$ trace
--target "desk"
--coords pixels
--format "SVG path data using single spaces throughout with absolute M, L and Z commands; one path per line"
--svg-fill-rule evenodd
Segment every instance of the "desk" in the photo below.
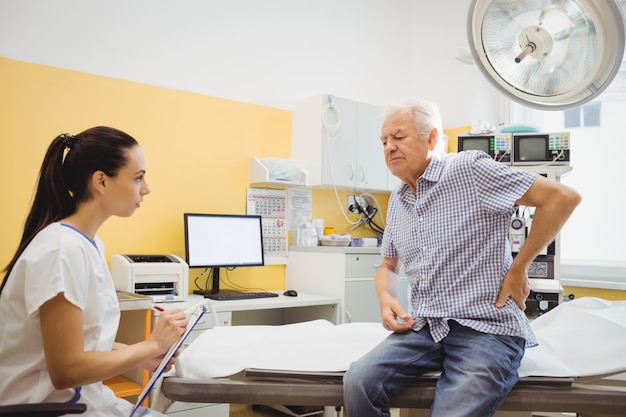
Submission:
M 319 319 L 324 319 L 336 324 L 338 319 L 338 305 L 340 301 L 339 298 L 301 293 L 296 297 L 289 297 L 282 295 L 283 291 L 277 291 L 278 297 L 239 300 L 219 301 L 212 301 L 212 306 L 217 314 L 220 326 L 241 325 L 277 325 L 294 323 Z M 194 417 L 198 416 L 229 417 L 229 404 L 215 404 L 207 402 L 177 402 L 169 409 L 167 414 L 178 417 Z M 186 309 L 200 302 L 204 299 L 201 295 L 190 295 L 185 302 L 165 302 L 157 304 L 165 309 L 174 308 Z M 186 342 L 190 343 L 202 332 L 214 326 L 210 314 L 206 314 L 191 333 Z M 158 317 L 158 312 L 154 312 L 155 317 Z
M 336 297 L 324 296 L 302 293 L 295 297 L 282 296 L 282 291 L 276 291 L 279 297 L 221 301 L 212 301 L 213 307 L 220 317 L 225 317 L 224 321 L 220 319 L 220 325 L 281 325 L 319 319 L 324 319 L 336 324 L 338 319 L 337 314 L 337 306 L 340 300 Z M 200 295 L 188 295 L 187 301 L 181 302 L 165 302 L 157 304 L 165 309 L 172 308 L 187 308 L 201 302 L 204 298 Z M 155 312 L 155 317 L 158 317 L 158 312 Z M 203 330 L 211 327 L 202 327 Z

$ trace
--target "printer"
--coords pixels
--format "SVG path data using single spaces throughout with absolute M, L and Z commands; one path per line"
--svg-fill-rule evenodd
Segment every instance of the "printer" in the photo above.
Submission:
M 173 301 L 185 299 L 188 295 L 188 282 L 189 268 L 186 262 L 178 256 L 172 254 L 160 255 L 131 255 L 113 254 L 111 258 L 111 273 L 116 290 L 150 296 L 156 301 Z

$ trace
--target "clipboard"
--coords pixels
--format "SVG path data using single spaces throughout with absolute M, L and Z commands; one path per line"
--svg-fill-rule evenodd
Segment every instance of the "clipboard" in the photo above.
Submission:
M 151 392 L 155 384 L 162 374 L 167 365 L 177 351 L 182 345 L 185 340 L 196 325 L 202 316 L 207 312 L 207 307 L 202 302 L 194 311 L 183 334 L 178 340 L 177 342 L 172 345 L 166 354 L 139 396 L 136 403 L 132 409 L 128 417 L 132 417 L 136 411 Z

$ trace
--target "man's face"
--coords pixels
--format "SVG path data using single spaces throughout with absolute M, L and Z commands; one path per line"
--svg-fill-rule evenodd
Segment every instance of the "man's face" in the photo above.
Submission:
M 420 137 L 413 121 L 413 114 L 409 111 L 400 111 L 389 116 L 383 124 L 381 134 L 381 140 L 384 147 L 384 156 L 388 167 L 393 174 L 404 182 L 412 186 L 423 173 L 431 159 L 432 152 L 436 144 L 437 138 L 437 134 L 436 129 L 432 131 L 428 138 Z

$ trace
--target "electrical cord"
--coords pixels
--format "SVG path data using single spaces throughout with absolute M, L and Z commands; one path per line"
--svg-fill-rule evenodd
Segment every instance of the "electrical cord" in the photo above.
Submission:
M 327 133 L 334 133 L 338 130 L 341 125 L 341 115 L 337 109 L 332 102 L 333 97 L 334 96 L 330 95 L 328 100 L 330 101 L 323 107 L 322 112 L 322 122 L 325 129 Z M 330 125 L 328 121 L 328 115 L 329 109 L 333 111 L 336 117 L 336 121 L 334 125 Z
M 379 213 L 382 226 L 383 231 L 386 224 L 382 215 L 382 211 L 380 209 L 380 205 L 377 199 L 372 195 L 367 193 L 364 193 L 360 195 L 363 197 L 370 197 L 375 204 L 376 206 L 376 211 Z M 371 216 L 373 220 L 375 215 L 375 213 Z
M 502 151 L 498 151 L 498 155 L 495 155 L 494 153 L 494 158 L 492 158 L 498 162 L 502 162 L 507 155 L 509 155 L 509 152 L 505 151 L 501 152 Z
M 194 283 L 197 289 L 202 291 L 206 291 L 208 288 L 208 284 L 210 280 L 212 275 L 212 270 L 210 275 L 208 272 L 209 268 L 205 268 L 202 273 L 201 273 L 197 276 L 194 279 Z M 198 283 L 198 280 L 202 277 L 206 277 L 205 280 L 205 284 L 203 289 Z
M 203 272 L 194 278 L 194 283 L 197 289 L 201 291 L 209 291 L 213 288 L 210 288 L 209 284 L 212 280 L 213 274 L 213 269 L 208 267 L 203 270 Z M 246 288 L 242 286 L 236 284 L 232 282 L 228 274 L 228 270 L 233 270 L 236 268 L 224 268 L 225 272 L 225 279 L 221 279 L 224 275 L 220 275 L 220 281 L 226 284 L 229 288 L 224 289 L 233 289 L 239 291 L 245 292 L 250 291 L 267 291 L 266 289 L 258 288 Z M 202 278 L 200 277 L 205 277 L 205 283 L 204 288 L 199 285 L 198 281 Z
M 556 154 L 552 160 L 553 161 L 547 161 L 544 163 L 538 165 L 545 166 L 549 166 L 557 162 L 564 154 L 564 150 L 562 149 Z
M 384 232 L 384 228 L 383 228 L 374 222 L 373 218 L 375 217 L 376 212 L 378 212 L 378 210 L 374 208 L 371 208 L 375 211 L 374 212 L 371 217 L 367 217 L 369 218 L 369 222 L 368 223 L 370 228 L 375 232 L 383 234 Z
M 330 139 L 332 133 L 335 133 L 339 128 L 341 124 L 341 115 L 339 111 L 332 102 L 334 96 L 330 95 L 328 97 L 328 103 L 322 108 L 322 123 L 326 133 L 325 137 L 326 141 L 327 156 L 329 169 L 334 192 L 340 211 L 347 222 L 352 225 L 357 225 L 360 223 L 360 219 L 355 222 L 355 221 L 350 220 L 344 211 L 338 192 L 334 173 Z M 332 125 L 329 124 L 328 119 L 328 114 L 330 110 L 336 114 L 336 123 Z
M 557 161 L 563 156 L 564 152 L 564 150 L 560 150 L 558 154 L 554 157 L 551 163 L 555 163 Z
M 330 142 L 332 134 L 338 131 L 341 125 L 341 114 L 337 108 L 333 103 L 333 95 L 328 95 L 328 104 L 325 104 L 322 110 L 322 123 L 326 133 L 326 145 L 328 165 L 334 192 L 340 211 L 347 222 L 352 225 L 351 230 L 359 226 L 362 222 L 361 215 L 357 221 L 350 220 L 345 212 L 338 192 L 334 173 L 331 146 Z M 381 212 L 380 216 L 383 227 L 378 226 L 373 220 L 376 212 L 380 213 L 379 204 L 375 197 L 370 194 L 361 194 L 362 197 L 367 196 L 371 198 L 377 206 L 375 211 L 371 217 L 362 211 L 362 207 L 357 203 L 357 211 L 366 217 L 368 226 L 378 233 L 384 232 L 384 220 Z M 336 122 L 333 124 L 329 124 L 329 112 L 335 113 Z M 373 222 L 374 227 L 371 226 Z
M 247 288 L 240 285 L 234 283 L 230 278 L 227 271 L 231 271 L 235 269 L 235 267 L 231 267 L 233 268 L 224 268 L 225 272 L 225 278 L 222 280 L 222 275 L 220 275 L 220 279 L 226 284 L 232 289 L 239 291 L 245 292 L 256 291 L 266 292 L 268 290 L 261 288 L 253 287 L 255 288 Z

